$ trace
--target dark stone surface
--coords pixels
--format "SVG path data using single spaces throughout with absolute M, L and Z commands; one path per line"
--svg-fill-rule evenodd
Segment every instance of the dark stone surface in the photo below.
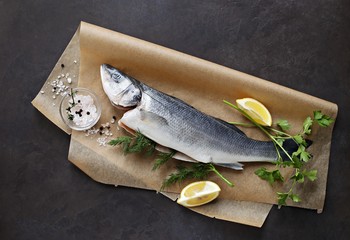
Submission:
M 95 1 L 91 0 L 57 1 L 0 1 L 0 103 L 2 139 L 0 149 L 0 239 L 293 239 L 349 239 L 350 233 L 350 180 L 350 150 L 348 140 L 350 136 L 348 124 L 350 96 L 350 3 L 345 0 L 266 1 L 240 0 L 234 1 L 212 0 L 190 1 Z M 96 183 L 67 161 L 69 137 L 51 123 L 30 104 L 42 85 L 73 34 L 81 20 L 105 27 L 218 63 L 336 103 L 339 107 L 339 114 L 334 132 L 325 209 L 321 216 L 310 210 L 291 208 L 273 209 L 262 229 L 208 218 L 194 213 L 151 191 L 139 190 L 121 187 L 117 188 Z

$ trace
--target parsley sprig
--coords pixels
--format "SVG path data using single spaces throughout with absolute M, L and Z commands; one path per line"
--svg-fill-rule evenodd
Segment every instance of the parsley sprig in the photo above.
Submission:
M 259 124 L 241 109 L 237 106 L 225 100 L 223 102 L 238 111 L 248 119 L 251 123 L 251 124 L 231 122 L 233 124 L 244 126 L 253 126 L 257 127 L 269 137 L 274 143 L 278 157 L 276 164 L 276 169 L 270 171 L 263 167 L 256 170 L 255 174 L 262 179 L 268 181 L 271 185 L 275 182 L 285 182 L 284 178 L 280 172 L 279 167 L 290 167 L 294 168 L 294 173 L 289 180 L 292 181 L 290 189 L 285 192 L 277 192 L 277 197 L 278 205 L 287 205 L 287 200 L 289 199 L 296 203 L 301 201 L 300 196 L 295 191 L 295 186 L 304 182 L 306 178 L 311 181 L 315 181 L 317 178 L 317 170 L 313 169 L 309 170 L 305 169 L 305 165 L 313 156 L 306 150 L 310 142 L 306 139 L 312 132 L 312 127 L 315 122 L 322 127 L 327 127 L 335 120 L 319 111 L 313 111 L 313 119 L 309 116 L 304 120 L 302 128 L 300 132 L 294 135 L 290 135 L 286 131 L 290 130 L 291 126 L 287 120 L 278 120 L 277 125 L 279 129 L 263 126 Z M 297 150 L 290 154 L 284 147 L 283 145 L 287 139 L 293 140 L 297 146 Z M 283 159 L 281 152 L 283 152 L 286 159 Z

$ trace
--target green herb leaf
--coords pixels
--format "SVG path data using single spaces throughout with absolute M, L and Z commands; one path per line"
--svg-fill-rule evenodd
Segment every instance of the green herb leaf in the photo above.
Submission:
M 304 150 L 304 152 L 303 150 L 300 154 L 300 159 L 304 162 L 308 162 L 310 160 L 311 156 L 311 154 Z
M 297 142 L 295 143 L 302 144 L 304 140 L 302 136 L 299 134 L 294 136 L 293 135 L 293 139 Z
M 317 110 L 319 111 L 315 111 L 313 112 L 314 114 L 314 118 L 315 120 L 319 120 L 323 118 L 323 113 L 322 115 L 321 111 Z
M 288 193 L 285 193 L 277 192 L 277 196 L 278 204 L 279 206 L 286 205 L 286 201 L 288 197 Z
M 304 170 L 303 173 L 310 181 L 315 181 L 317 178 L 317 170 L 309 170 L 311 171 Z
M 284 181 L 284 179 L 281 174 L 279 170 L 269 171 L 266 168 L 262 167 L 255 171 L 255 174 L 261 178 L 262 179 L 267 181 L 271 184 L 272 184 L 276 181 Z
M 283 146 L 283 144 L 285 140 L 286 139 L 280 138 L 276 138 L 277 143 L 278 141 L 279 146 Z
M 275 170 L 271 172 L 273 173 L 272 174 L 275 181 L 279 181 L 283 182 L 284 180 L 284 179 L 279 170 Z
M 277 124 L 283 131 L 287 131 L 288 130 L 292 127 L 291 126 L 287 120 L 279 120 L 278 119 Z
M 314 111 L 314 118 L 318 124 L 322 127 L 327 127 L 332 123 L 334 122 L 334 119 L 333 119 L 329 116 L 322 114 L 321 111 Z
M 311 127 L 313 123 L 313 119 L 312 121 L 311 117 L 307 117 L 304 122 L 303 125 L 303 133 L 307 135 L 310 135 L 311 133 Z
M 301 198 L 296 194 L 290 194 L 289 197 L 292 201 L 297 203 L 300 202 L 301 202 Z
M 297 172 L 290 178 L 293 179 L 299 183 L 303 183 L 304 181 L 304 176 L 301 172 Z
M 298 156 L 293 156 L 293 161 L 292 166 L 296 169 L 300 169 L 303 165 L 304 163 L 300 160 Z

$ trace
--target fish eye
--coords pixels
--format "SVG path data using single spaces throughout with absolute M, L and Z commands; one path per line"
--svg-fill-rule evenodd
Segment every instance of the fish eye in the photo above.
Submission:
M 116 73 L 113 73 L 112 76 L 113 80 L 120 80 L 121 79 L 121 75 Z

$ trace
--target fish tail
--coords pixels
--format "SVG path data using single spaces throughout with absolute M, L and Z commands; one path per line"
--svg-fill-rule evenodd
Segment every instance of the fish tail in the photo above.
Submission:
M 290 156 L 292 156 L 293 153 L 297 151 L 299 146 L 298 145 L 293 139 L 288 139 L 283 142 L 283 147 L 289 155 Z M 281 156 L 283 160 L 289 160 L 289 159 L 285 152 L 280 149 L 279 150 L 280 156 Z M 312 141 L 307 139 L 306 140 L 306 148 L 307 148 L 312 145 Z

